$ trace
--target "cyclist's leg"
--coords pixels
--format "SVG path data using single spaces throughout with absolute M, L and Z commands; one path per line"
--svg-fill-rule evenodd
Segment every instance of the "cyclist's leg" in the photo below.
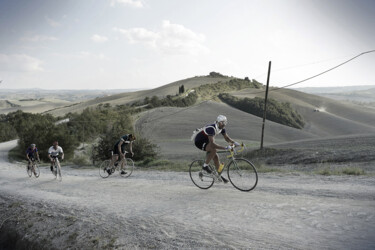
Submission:
M 114 166 L 114 164 L 118 159 L 118 154 L 113 154 L 111 160 L 111 161 L 109 166 L 112 167 Z
M 220 165 L 219 160 L 217 153 L 217 150 L 212 143 L 208 143 L 205 149 L 207 152 L 206 160 L 205 163 L 208 164 L 213 160 L 216 168 L 218 170 Z

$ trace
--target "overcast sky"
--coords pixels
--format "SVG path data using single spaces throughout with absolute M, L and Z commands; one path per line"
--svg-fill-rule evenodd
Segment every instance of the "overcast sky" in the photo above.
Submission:
M 0 0 L 0 88 L 33 88 L 56 89 L 112 89 L 151 88 L 194 76 L 205 75 L 212 71 L 241 78 L 248 77 L 265 83 L 268 61 L 272 61 L 271 86 L 282 86 L 304 79 L 334 66 L 362 52 L 375 49 L 375 0 L 369 0 L 172 0 L 63 0 L 59 1 L 35 0 Z M 294 87 L 362 85 L 375 85 L 375 53 L 369 53 L 325 75 Z

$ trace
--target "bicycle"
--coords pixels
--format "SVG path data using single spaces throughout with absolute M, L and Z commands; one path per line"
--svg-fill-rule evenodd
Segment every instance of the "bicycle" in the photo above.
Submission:
M 54 156 L 51 155 L 51 156 L 54 160 L 52 172 L 55 177 L 56 180 L 58 178 L 59 181 L 62 181 L 61 166 L 60 162 L 58 158 L 58 155 Z
M 132 159 L 124 157 L 126 158 L 122 159 L 118 159 L 111 167 L 111 159 L 105 160 L 99 165 L 99 174 L 102 178 L 106 178 L 117 170 L 119 171 L 121 177 L 127 178 L 131 175 L 134 169 L 134 162 Z M 113 156 L 113 151 L 111 151 L 111 156 Z M 125 151 L 125 155 L 129 152 Z
M 27 167 L 27 172 L 30 178 L 34 174 L 35 177 L 38 178 L 40 174 L 40 171 L 37 163 L 35 159 L 31 158 L 32 164 L 30 168 L 28 164 Z
M 189 171 L 190 177 L 193 183 L 198 187 L 202 189 L 208 189 L 213 186 L 214 182 L 223 182 L 221 175 L 226 168 L 228 177 L 228 178 L 232 185 L 238 190 L 247 192 L 253 190 L 256 186 L 258 182 L 258 176 L 257 171 L 253 163 L 246 159 L 242 158 L 235 158 L 236 154 L 243 151 L 245 147 L 242 143 L 241 149 L 237 151 L 233 149 L 231 150 L 229 155 L 226 156 L 227 160 L 220 174 L 217 171 L 215 167 L 209 166 L 212 172 L 208 173 L 204 170 L 202 168 L 204 160 L 194 160 L 190 165 Z M 228 153 L 228 151 L 219 151 L 218 154 Z

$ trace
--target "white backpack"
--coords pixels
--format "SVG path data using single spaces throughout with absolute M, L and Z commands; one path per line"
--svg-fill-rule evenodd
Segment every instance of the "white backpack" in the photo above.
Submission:
M 215 129 L 215 131 L 216 131 L 215 127 L 211 126 L 206 126 L 204 127 L 195 129 L 195 131 L 193 131 L 193 133 L 191 137 L 191 141 L 195 141 L 196 136 L 201 132 L 204 131 L 204 132 L 207 136 L 207 134 L 205 130 L 207 128 L 211 127 Z

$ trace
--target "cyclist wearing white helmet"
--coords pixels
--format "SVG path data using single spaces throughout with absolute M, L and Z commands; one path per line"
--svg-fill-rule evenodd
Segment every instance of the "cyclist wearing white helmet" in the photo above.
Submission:
M 210 161 L 213 160 L 216 168 L 218 170 L 220 165 L 219 158 L 217 154 L 217 150 L 230 150 L 234 147 L 230 146 L 223 147 L 215 143 L 215 135 L 222 134 L 224 138 L 227 142 L 232 144 L 235 146 L 239 146 L 240 144 L 234 141 L 230 138 L 226 132 L 225 127 L 227 124 L 227 118 L 223 115 L 219 115 L 216 120 L 214 124 L 211 124 L 204 127 L 202 129 L 199 133 L 196 134 L 195 139 L 195 143 L 196 147 L 202 150 L 207 152 L 206 161 L 202 167 L 206 172 L 210 173 L 212 172 L 209 166 Z M 229 182 L 223 177 L 221 177 L 225 183 Z

